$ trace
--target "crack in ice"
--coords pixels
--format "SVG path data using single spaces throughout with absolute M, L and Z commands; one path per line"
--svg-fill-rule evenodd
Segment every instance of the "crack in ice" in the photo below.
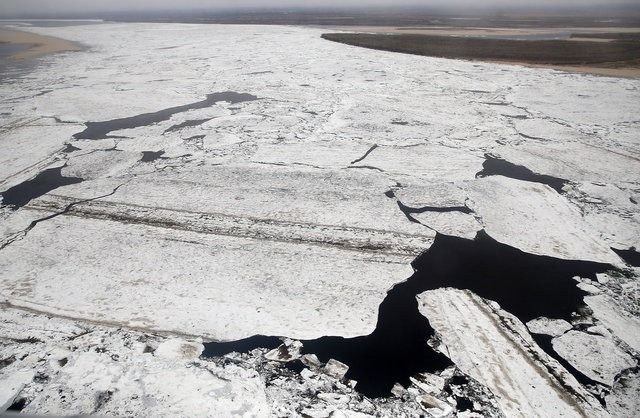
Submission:
M 25 237 L 37 224 L 57 217 L 66 214 L 76 205 L 90 202 L 107 197 L 111 196 L 117 192 L 119 188 L 126 184 L 126 182 L 114 187 L 113 191 L 107 194 L 99 196 L 93 198 L 85 199 L 73 202 L 67 205 L 62 211 L 54 213 L 45 217 L 34 220 L 23 230 L 12 235 L 3 242 L 0 246 L 0 250 L 2 250 L 16 241 Z

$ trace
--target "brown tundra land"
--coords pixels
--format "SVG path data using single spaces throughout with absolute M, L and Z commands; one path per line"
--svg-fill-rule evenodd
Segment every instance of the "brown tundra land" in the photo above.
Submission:
M 638 33 L 621 34 L 583 33 L 577 34 L 566 40 L 523 40 L 501 39 L 459 36 L 439 36 L 418 34 L 358 33 L 328 33 L 322 35 L 324 39 L 355 46 L 388 51 L 445 58 L 488 61 L 540 66 L 548 66 L 559 69 L 608 75 L 633 76 L 640 76 L 640 41 Z

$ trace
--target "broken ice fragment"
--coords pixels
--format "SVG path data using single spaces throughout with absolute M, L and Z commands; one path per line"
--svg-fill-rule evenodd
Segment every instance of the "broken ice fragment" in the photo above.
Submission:
M 300 359 L 303 364 L 308 367 L 313 369 L 317 369 L 321 367 L 322 363 L 315 354 L 304 354 Z
M 555 337 L 559 336 L 572 329 L 572 325 L 568 322 L 564 320 L 560 319 L 551 319 L 543 317 L 539 317 L 530 321 L 525 324 L 531 333 L 536 334 L 547 335 Z
M 272 361 L 287 362 L 295 360 L 300 358 L 301 356 L 302 343 L 298 341 L 293 341 L 287 345 L 288 344 L 282 344 L 277 348 L 272 350 L 265 354 L 265 358 Z
M 445 384 L 445 379 L 442 377 L 434 374 L 428 373 L 422 373 L 410 378 L 411 382 L 421 389 L 425 392 L 431 394 L 436 394 L 440 393 L 443 389 Z
M 553 349 L 579 371 L 591 379 L 599 382 L 608 386 L 612 386 L 616 375 L 623 370 L 629 368 L 634 367 L 636 363 L 631 356 L 618 347 L 611 339 L 597 335 L 593 335 L 577 331 L 569 331 L 563 335 L 552 340 Z
M 333 377 L 339 380 L 343 379 L 347 372 L 349 367 L 343 363 L 333 359 L 330 359 L 326 364 L 323 370 L 325 374 Z
M 586 292 L 593 295 L 598 294 L 601 292 L 599 288 L 592 284 L 583 282 L 577 284 L 577 287 L 585 292 Z
M 611 338 L 612 334 L 605 327 L 601 325 L 596 325 L 589 327 L 587 330 L 588 333 L 603 336 L 601 337 L 606 337 Z
M 401 385 L 397 383 L 392 387 L 391 391 L 392 395 L 393 395 L 399 398 L 403 398 L 403 397 L 407 392 L 407 390 Z
M 447 403 L 431 395 L 427 394 L 416 396 L 416 400 L 422 408 L 432 416 L 437 417 L 444 417 L 448 415 L 453 411 L 453 407 Z

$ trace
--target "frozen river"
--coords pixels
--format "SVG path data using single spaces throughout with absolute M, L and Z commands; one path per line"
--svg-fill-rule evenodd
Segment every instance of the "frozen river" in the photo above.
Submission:
M 330 411 L 388 414 L 463 410 L 448 382 L 440 391 L 429 391 L 412 377 L 422 372 L 438 377 L 450 365 L 467 380 L 464 399 L 480 402 L 476 412 L 512 415 L 601 415 L 622 411 L 639 387 L 621 383 L 638 363 L 637 269 L 627 263 L 640 247 L 640 80 L 563 73 L 558 71 L 413 56 L 362 49 L 321 40 L 319 29 L 263 25 L 107 24 L 28 28 L 28 30 L 81 43 L 86 50 L 52 55 L 11 83 L 0 84 L 0 249 L 0 291 L 4 339 L 49 317 L 64 329 L 88 327 L 104 338 L 80 345 L 32 332 L 49 353 L 65 349 L 67 364 L 48 368 L 49 384 L 28 379 L 38 360 L 13 362 L 0 373 L 7 383 L 25 375 L 26 412 L 125 414 L 127 406 L 136 414 L 223 415 L 239 411 L 251 415 L 303 413 L 304 389 L 294 389 L 301 370 L 283 372 L 284 389 L 265 388 L 263 352 L 244 353 L 238 370 L 216 360 L 199 359 L 202 343 L 231 342 L 257 336 L 286 338 L 288 348 L 302 340 L 306 354 L 316 354 L 323 364 L 334 358 L 351 367 L 342 394 L 321 400 Z M 190 394 L 184 398 L 145 373 L 149 369 L 175 374 Z M 122 363 L 140 372 L 154 402 L 129 399 L 140 392 L 134 377 L 117 376 Z M 387 396 L 394 387 L 394 406 L 364 405 L 359 395 Z M 55 398 L 53 387 L 80 393 L 66 402 Z M 108 345 L 121 362 L 84 346 Z M 37 357 L 35 347 L 0 348 L 7 359 L 19 349 Z M 401 357 L 398 368 L 375 365 Z M 204 366 L 222 376 L 201 378 Z M 480 346 L 464 350 L 470 334 Z M 500 369 L 478 366 L 501 360 Z M 456 328 L 466 326 L 474 332 L 462 336 Z M 100 393 L 111 393 L 106 401 L 94 402 Z M 141 349 L 130 341 L 152 340 Z M 201 368 L 184 368 L 197 358 Z

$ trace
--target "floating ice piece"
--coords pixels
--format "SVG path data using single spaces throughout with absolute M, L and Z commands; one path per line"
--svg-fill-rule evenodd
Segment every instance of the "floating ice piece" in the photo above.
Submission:
M 640 320 L 628 313 L 624 306 L 609 296 L 602 294 L 586 296 L 584 299 L 586 304 L 592 309 L 594 315 L 605 327 L 614 332 L 615 335 L 634 349 L 640 351 Z
M 300 373 L 301 377 L 306 380 L 309 380 L 314 378 L 318 375 L 306 367 Z
M 502 326 L 502 318 L 495 313 L 478 297 L 467 291 L 443 289 L 424 292 L 418 296 L 419 310 L 426 317 L 446 346 L 451 359 L 461 371 L 483 384 L 496 396 L 496 400 L 503 413 L 508 416 L 581 416 L 587 412 L 595 415 L 604 414 L 597 401 L 578 385 L 573 377 L 567 376 L 563 384 L 571 386 L 573 390 L 578 391 L 585 403 L 577 403 L 566 396 L 565 391 L 550 373 L 535 359 L 546 358 L 544 354 L 529 337 L 529 342 L 525 339 L 528 335 L 525 330 L 521 332 Z M 518 320 L 512 317 L 510 321 L 524 328 Z M 548 364 L 558 364 L 547 358 Z
M 577 287 L 586 292 L 592 295 L 598 294 L 602 291 L 599 288 L 594 285 L 589 283 L 582 282 L 577 284 Z
M 470 201 L 469 205 L 481 219 L 487 233 L 496 240 L 531 254 L 544 255 L 563 259 L 591 261 L 619 265 L 621 260 L 593 234 L 589 232 L 589 227 L 583 220 L 579 211 L 568 203 L 566 199 L 547 186 L 497 176 L 485 178 L 467 184 Z
M 343 379 L 347 372 L 349 368 L 348 366 L 334 359 L 330 359 L 326 364 L 323 369 L 324 373 L 335 378 L 339 380 Z
M 416 397 L 416 402 L 418 402 L 427 413 L 436 418 L 445 417 L 455 410 L 454 408 L 446 402 L 439 399 L 431 395 L 427 394 L 423 394 Z
M 533 320 L 529 321 L 526 325 L 530 332 L 534 334 L 540 334 L 547 335 L 555 337 L 563 334 L 569 330 L 572 329 L 572 325 L 568 322 L 564 320 L 560 319 L 551 319 L 543 317 L 540 317 Z
M 288 344 L 282 344 L 277 348 L 272 350 L 265 354 L 265 358 L 272 361 L 287 362 L 295 360 L 300 358 L 301 356 L 302 343 L 298 341 L 293 341 Z
M 587 330 L 588 333 L 593 334 L 599 335 L 604 337 L 611 338 L 612 336 L 611 332 L 605 327 L 601 325 L 597 325 L 593 326 L 590 326 Z
M 411 382 L 427 393 L 432 394 L 438 394 L 444 389 L 445 383 L 445 379 L 442 377 L 434 374 L 428 373 L 421 373 L 417 375 L 410 378 Z
M 395 383 L 391 390 L 391 394 L 399 398 L 401 398 L 406 394 L 408 393 L 406 389 L 401 385 L 397 383 Z
M 483 227 L 475 218 L 470 208 L 466 206 L 467 195 L 460 184 L 452 182 L 428 182 L 417 185 L 413 184 L 393 190 L 391 197 L 397 198 L 400 209 L 408 217 L 419 222 L 424 225 L 443 234 L 473 239 L 479 230 Z
M 636 187 L 633 183 L 622 183 L 617 181 L 612 184 L 606 184 L 591 182 L 579 183 L 566 194 L 567 198 L 580 208 L 585 221 L 594 231 L 598 233 L 609 246 L 618 249 L 625 249 L 633 247 L 640 248 L 640 210 L 637 203 L 640 198 L 634 199 Z M 603 203 L 595 204 L 586 201 L 596 199 Z
M 301 361 L 305 366 L 306 366 L 313 369 L 317 369 L 321 367 L 322 367 L 322 363 L 315 354 L 306 354 L 300 357 Z
M 591 379 L 599 382 L 608 386 L 612 386 L 616 375 L 623 370 L 635 366 L 636 363 L 632 357 L 620 348 L 609 338 L 578 331 L 569 331 L 563 335 L 553 339 L 552 343 L 554 350 L 574 367 Z
M 5 130 L 0 137 L 0 142 L 3 151 L 0 155 L 0 191 L 3 191 L 34 176 L 40 171 L 57 162 L 56 153 L 64 148 L 63 143 L 77 126 L 62 125 L 48 126 L 36 123 L 26 126 L 23 119 L 7 134 Z M 3 125 L 3 129 L 7 129 L 7 125 Z M 58 160 L 59 165 L 65 163 Z
M 336 409 L 332 412 L 331 417 L 332 418 L 372 418 L 375 416 L 357 411 Z

